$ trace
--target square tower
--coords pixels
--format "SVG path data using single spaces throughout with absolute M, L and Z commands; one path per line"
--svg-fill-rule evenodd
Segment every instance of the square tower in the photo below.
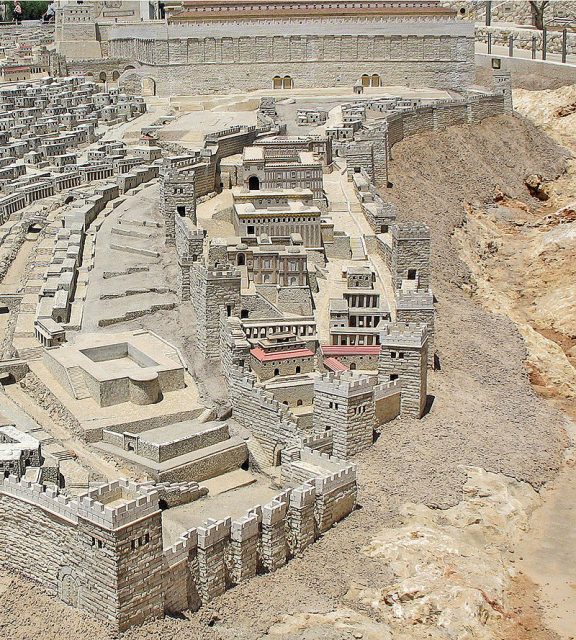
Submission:
M 392 225 L 391 229 L 392 237 L 391 271 L 395 290 L 427 290 L 430 286 L 430 270 L 431 238 L 430 229 L 424 224 L 411 224 L 407 225 Z
M 374 402 L 374 387 L 377 379 L 366 375 L 347 372 L 339 375 L 330 373 L 318 378 L 314 384 L 314 402 L 313 425 L 316 434 L 331 431 L 333 438 L 333 456 L 342 459 L 347 459 L 371 446 L 373 442 L 373 431 L 375 423 Z
M 511 79 L 511 74 L 509 71 L 495 70 L 493 72 L 492 84 L 495 91 L 503 95 L 504 99 L 504 111 L 507 113 L 512 113 L 513 109 L 512 84 Z
M 162 523 L 157 491 L 146 485 L 139 485 L 127 480 L 119 480 L 91 491 L 79 499 L 77 510 L 85 588 L 79 588 L 78 605 L 99 618 L 109 619 L 121 632 L 131 626 L 164 615 Z M 69 583 L 64 591 L 69 595 L 72 587 Z
M 191 296 L 197 315 L 196 321 L 197 329 L 196 340 L 197 348 L 205 359 L 209 361 L 216 361 L 220 359 L 220 339 L 221 333 L 220 310 L 224 309 L 227 317 L 239 313 L 240 303 L 241 279 L 240 272 L 236 269 L 230 267 L 218 268 L 208 268 L 199 261 L 192 264 L 192 283 Z
M 380 333 L 379 377 L 381 382 L 399 380 L 401 387 L 401 413 L 419 418 L 423 415 L 426 406 L 427 390 L 428 329 L 425 323 L 396 323 L 386 325 Z
M 189 218 L 195 226 L 197 225 L 196 206 L 196 200 L 194 178 L 194 174 L 181 174 L 173 170 L 167 170 L 161 178 L 160 183 L 160 208 L 165 221 L 166 244 L 171 245 L 175 245 L 175 217 Z

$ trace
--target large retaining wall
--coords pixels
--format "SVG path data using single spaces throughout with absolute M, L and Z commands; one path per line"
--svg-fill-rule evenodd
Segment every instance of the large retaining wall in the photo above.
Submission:
M 340 153 L 346 157 L 349 167 L 360 168 L 365 172 L 369 180 L 378 185 L 385 185 L 388 179 L 387 170 L 387 159 L 392 157 L 392 147 L 405 138 L 428 131 L 434 131 L 461 124 L 476 124 L 487 118 L 502 114 L 511 110 L 511 96 L 509 79 L 503 74 L 503 83 L 491 93 L 480 95 L 470 95 L 461 99 L 437 101 L 430 105 L 420 106 L 410 110 L 392 113 L 382 120 L 355 133 L 354 140 L 340 145 Z
M 135 88 L 139 78 L 143 87 L 153 85 L 158 95 L 226 93 L 273 87 L 274 76 L 291 76 L 295 88 L 308 87 L 352 86 L 363 73 L 378 74 L 387 79 L 387 84 L 404 85 L 408 78 L 413 86 L 443 87 L 456 89 L 473 84 L 474 73 L 473 61 L 474 39 L 472 25 L 454 21 L 400 20 L 372 21 L 339 20 L 327 19 L 328 24 L 286 23 L 274 21 L 235 24 L 195 25 L 169 25 L 170 40 L 166 38 L 166 30 L 150 24 L 134 26 L 118 25 L 101 34 L 101 40 L 109 39 L 108 54 L 112 57 L 135 61 L 141 66 L 123 76 Z

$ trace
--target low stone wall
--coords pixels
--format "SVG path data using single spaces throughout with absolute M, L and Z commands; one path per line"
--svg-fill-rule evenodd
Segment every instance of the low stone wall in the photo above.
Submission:
M 500 27 L 476 26 L 476 38 L 478 42 L 488 43 L 488 34 L 492 34 L 492 45 L 508 46 L 510 36 L 514 37 L 514 47 L 526 50 L 531 50 L 533 39 L 535 40 L 536 51 L 542 52 L 543 36 L 542 32 L 538 30 Z M 561 31 L 557 31 L 547 30 L 546 37 L 546 49 L 548 53 L 562 54 L 562 49 L 563 36 Z M 576 33 L 568 32 L 567 37 L 567 54 L 576 54 Z

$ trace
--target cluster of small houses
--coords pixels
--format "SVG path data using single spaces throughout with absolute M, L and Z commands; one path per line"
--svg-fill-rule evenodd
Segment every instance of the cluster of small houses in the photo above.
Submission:
M 73 77 L 54 80 L 50 78 L 36 83 L 18 83 L 8 88 L 0 89 L 0 185 L 3 194 L 0 198 L 0 225 L 13 214 L 36 201 L 91 181 L 108 178 L 117 173 L 129 173 L 135 166 L 160 156 L 146 150 L 136 150 L 134 161 L 122 160 L 127 153 L 121 146 L 115 154 L 107 154 L 111 147 L 104 148 L 95 160 L 90 154 L 86 162 L 79 162 L 77 148 L 97 141 L 99 124 L 109 126 L 127 121 L 144 113 L 146 108 L 143 98 L 125 95 L 117 89 L 102 92 L 97 85 L 81 77 Z

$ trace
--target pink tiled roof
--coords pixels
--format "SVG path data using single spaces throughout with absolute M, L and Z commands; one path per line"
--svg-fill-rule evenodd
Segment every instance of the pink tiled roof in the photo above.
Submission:
M 330 356 L 334 357 L 343 356 L 368 355 L 378 355 L 381 349 L 380 345 L 371 345 L 367 346 L 363 345 L 350 346 L 338 345 L 322 345 L 321 349 L 324 356 Z
M 339 372 L 346 371 L 349 369 L 345 365 L 335 358 L 330 357 L 324 359 L 323 362 L 324 366 L 334 372 Z
M 266 353 L 261 347 L 255 347 L 249 351 L 255 358 L 262 362 L 281 360 L 296 358 L 302 358 L 314 356 L 314 352 L 305 348 L 286 351 L 281 351 Z

